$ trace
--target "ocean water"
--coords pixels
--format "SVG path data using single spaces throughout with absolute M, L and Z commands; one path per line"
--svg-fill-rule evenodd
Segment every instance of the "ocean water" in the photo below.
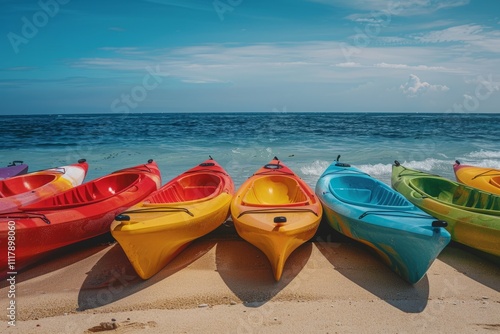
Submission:
M 22 160 L 29 165 L 31 171 L 73 163 L 82 158 L 86 158 L 90 166 L 86 181 L 123 168 L 146 162 L 150 158 L 157 162 L 162 172 L 163 183 L 211 156 L 222 165 L 233 178 L 236 188 L 256 170 L 276 156 L 291 168 L 313 188 L 320 175 L 337 156 L 341 155 L 340 160 L 353 165 L 390 185 L 391 166 L 395 159 L 407 166 L 454 179 L 452 165 L 456 159 L 464 163 L 500 169 L 500 114 L 474 114 L 452 113 L 430 114 L 376 113 L 298 113 L 276 111 L 265 113 L 208 113 L 86 114 L 0 116 L 3 131 L 0 132 L 0 165 L 6 165 L 13 160 Z

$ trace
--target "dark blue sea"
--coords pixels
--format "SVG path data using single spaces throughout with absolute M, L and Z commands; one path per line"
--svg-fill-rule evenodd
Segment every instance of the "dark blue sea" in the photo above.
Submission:
M 162 113 L 140 114 L 80 114 L 0 116 L 2 127 L 0 134 L 0 165 L 5 165 L 14 160 L 22 160 L 29 165 L 32 171 L 73 163 L 82 158 L 88 159 L 89 167 L 87 181 L 122 168 L 146 162 L 150 158 L 157 162 L 162 171 L 163 183 L 211 156 L 225 168 L 238 186 L 258 168 L 276 156 L 291 168 L 313 187 L 321 174 L 337 156 L 341 155 L 341 161 L 351 164 L 389 184 L 392 163 L 396 160 L 410 167 L 453 178 L 452 164 L 457 159 L 463 163 L 500 168 L 500 114 L 474 114 L 452 113 L 429 114 L 369 113 L 297 113 L 276 111 L 265 113 Z

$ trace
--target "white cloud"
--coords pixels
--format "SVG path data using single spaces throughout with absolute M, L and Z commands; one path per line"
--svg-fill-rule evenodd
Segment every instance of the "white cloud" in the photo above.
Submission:
M 347 89 L 364 82 L 373 81 L 384 87 L 399 87 L 402 73 L 406 75 L 436 72 L 445 76 L 448 83 L 454 76 L 460 81 L 465 76 L 491 73 L 491 69 L 500 66 L 500 58 L 485 59 L 482 53 L 478 55 L 483 60 L 474 61 L 476 55 L 452 48 L 443 48 L 438 45 L 421 46 L 394 46 L 390 48 L 380 47 L 356 48 L 351 57 L 346 57 L 341 43 L 330 41 L 313 41 L 298 43 L 263 43 L 246 45 L 234 43 L 196 45 L 185 47 L 155 49 L 131 46 L 118 48 L 112 47 L 102 47 L 99 58 L 81 58 L 68 64 L 75 75 L 92 75 L 97 70 L 104 70 L 110 76 L 127 77 L 131 80 L 142 77 L 147 66 L 158 66 L 162 70 L 160 74 L 178 82 L 197 83 L 233 83 L 237 85 L 253 85 L 265 83 L 269 85 L 294 84 L 335 84 Z
M 414 36 L 414 39 L 419 42 L 428 43 L 460 43 L 465 49 L 463 51 L 480 54 L 486 52 L 500 53 L 500 31 L 494 29 L 490 27 L 473 24 L 468 24 L 466 25 L 455 26 L 446 29 L 433 31 L 419 36 Z
M 444 85 L 432 85 L 427 82 L 422 82 L 418 76 L 411 74 L 408 80 L 405 84 L 400 86 L 400 90 L 408 97 L 415 97 L 420 95 L 429 91 L 447 91 L 450 89 Z
M 338 63 L 334 65 L 337 67 L 351 68 L 356 67 L 361 67 L 361 64 L 354 62 L 345 62 L 343 63 Z
M 424 71 L 447 71 L 450 70 L 446 68 L 441 66 L 433 66 L 419 65 L 413 66 L 415 65 L 397 64 L 379 63 L 374 65 L 376 67 L 382 68 L 401 69 L 421 70 Z
M 348 1 L 342 0 L 309 0 L 337 7 L 351 8 L 363 12 L 373 12 L 375 11 L 388 13 L 391 15 L 405 16 L 422 15 L 443 9 L 457 7 L 466 5 L 471 1 L 467 0 L 416 0 L 394 1 L 384 2 L 386 1 L 372 0 L 352 0 Z M 357 20 L 361 19 L 361 16 L 353 16 L 350 18 Z M 367 14 L 364 18 L 369 19 L 372 14 Z
M 436 43 L 441 42 L 474 41 L 480 40 L 485 37 L 481 34 L 484 29 L 482 26 L 473 24 L 467 24 L 448 28 L 443 30 L 433 31 L 416 38 L 418 40 L 424 42 Z

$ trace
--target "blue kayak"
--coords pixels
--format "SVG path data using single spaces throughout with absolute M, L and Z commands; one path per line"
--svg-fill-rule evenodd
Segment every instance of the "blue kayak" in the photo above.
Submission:
M 404 197 L 389 186 L 356 168 L 344 163 L 339 163 L 338 158 L 326 169 L 317 182 L 315 191 L 323 206 L 324 211 L 323 216 L 335 230 L 372 248 L 384 261 L 395 272 L 411 284 L 417 283 L 425 274 L 435 259 L 450 241 L 450 234 L 445 230 L 446 223 L 435 219 L 415 206 Z

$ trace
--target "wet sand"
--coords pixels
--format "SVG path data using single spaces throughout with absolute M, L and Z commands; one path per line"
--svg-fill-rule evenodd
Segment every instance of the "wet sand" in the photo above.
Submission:
M 238 237 L 231 224 L 227 223 L 209 235 L 194 242 L 160 272 L 145 282 L 138 277 L 118 244 L 92 241 L 70 248 L 16 275 L 16 327 L 2 321 L 0 332 L 5 333 L 239 333 L 452 333 L 460 332 L 489 333 L 500 332 L 500 266 L 452 243 L 444 250 L 421 281 L 413 286 L 405 282 L 362 245 L 349 241 L 333 232 L 323 232 L 296 250 L 287 261 L 282 279 L 275 283 L 268 261 L 259 250 Z M 0 286 L 0 295 L 6 320 L 9 286 L 4 279 Z

